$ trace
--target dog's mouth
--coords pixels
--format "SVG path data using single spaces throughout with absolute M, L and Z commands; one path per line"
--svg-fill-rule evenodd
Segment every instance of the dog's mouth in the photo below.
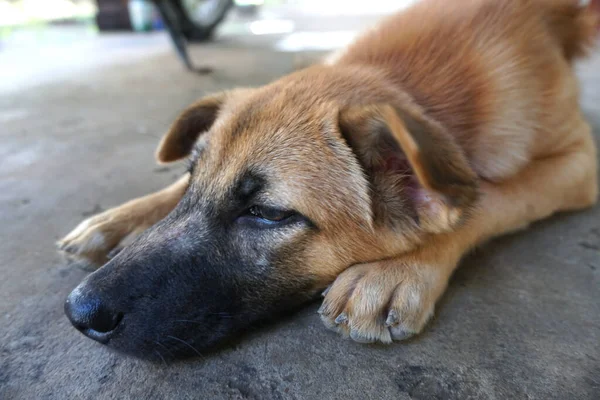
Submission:
M 152 355 L 159 354 L 163 357 L 178 358 L 199 354 L 201 350 L 216 342 L 229 330 L 221 321 L 229 322 L 232 318 L 228 313 L 211 313 L 208 318 L 200 318 L 196 316 L 180 315 L 175 311 L 164 307 L 154 310 L 146 304 L 131 304 L 127 315 L 117 310 L 117 303 L 105 299 L 104 293 L 95 290 L 86 278 L 68 297 L 64 305 L 65 313 L 75 328 L 88 338 L 122 352 L 138 357 L 152 360 Z M 139 312 L 138 307 L 145 309 L 148 312 Z
M 75 328 L 85 336 L 118 352 L 153 362 L 170 361 L 198 356 L 218 349 L 259 321 L 269 320 L 287 310 L 297 308 L 311 298 L 305 296 L 299 301 L 284 300 L 261 305 L 253 304 L 245 304 L 235 312 L 215 307 L 194 312 L 190 311 L 197 300 L 190 296 L 182 307 L 176 309 L 166 306 L 157 299 L 129 304 L 126 312 L 112 311 L 118 309 L 110 299 L 104 304 L 100 299 L 104 295 L 96 292 L 93 286 L 96 279 L 87 279 L 68 296 L 65 305 L 65 313 Z M 216 304 L 227 301 L 227 296 L 213 296 Z M 169 304 L 178 303 L 178 298 Z M 95 278 L 94 273 L 90 277 Z
M 257 321 L 270 319 L 284 311 L 304 303 L 308 298 L 302 296 L 300 301 L 285 299 L 273 302 L 266 296 L 261 299 L 259 293 L 255 302 L 238 300 L 248 297 L 222 282 L 214 281 L 208 284 L 212 289 L 207 292 L 191 292 L 183 288 L 177 292 L 177 284 L 163 280 L 162 292 L 151 295 L 139 295 L 134 287 L 106 286 L 107 275 L 113 272 L 110 263 L 88 276 L 67 298 L 64 305 L 65 313 L 75 328 L 89 338 L 119 352 L 150 361 L 160 362 L 164 359 L 171 360 L 193 357 L 222 345 L 229 339 L 250 327 Z M 148 285 L 142 285 L 146 290 Z

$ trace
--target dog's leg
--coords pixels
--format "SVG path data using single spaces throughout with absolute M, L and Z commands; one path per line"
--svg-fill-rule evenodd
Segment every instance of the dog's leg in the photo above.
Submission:
M 596 156 L 592 138 L 586 125 L 586 132 L 578 143 L 560 154 L 534 161 L 516 176 L 498 184 L 481 183 L 482 200 L 470 219 L 461 227 L 451 233 L 431 236 L 422 247 L 413 252 L 388 260 L 352 266 L 339 275 L 325 295 L 324 303 L 319 311 L 326 326 L 347 335 L 359 342 L 389 342 L 406 338 L 420 332 L 433 313 L 435 304 L 445 290 L 450 277 L 463 255 L 475 246 L 492 237 L 526 227 L 529 223 L 549 216 L 555 212 L 589 207 L 596 202 L 598 191 L 596 172 Z
M 83 221 L 71 232 L 64 238 L 58 242 L 59 249 L 65 252 L 68 256 L 83 259 L 97 266 L 104 264 L 109 259 L 109 253 L 114 249 L 127 237 L 137 235 L 162 219 L 175 207 L 185 192 L 189 179 L 188 173 L 176 182 L 162 190 L 130 201 L 120 206 L 108 210 Z

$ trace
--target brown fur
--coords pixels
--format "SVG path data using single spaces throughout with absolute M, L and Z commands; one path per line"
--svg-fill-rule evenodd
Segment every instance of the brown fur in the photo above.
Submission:
M 317 225 L 318 232 L 294 231 L 287 236 L 273 233 L 270 240 L 292 256 L 280 268 L 285 279 L 312 276 L 315 290 L 331 284 L 320 312 L 326 325 L 361 342 L 401 340 L 422 330 L 462 256 L 473 247 L 497 235 L 519 229 L 559 211 L 593 206 L 597 199 L 596 152 L 588 125 L 578 106 L 579 89 L 571 63 L 591 47 L 599 15 L 568 0 L 461 0 L 425 0 L 383 22 L 335 57 L 330 63 L 306 68 L 264 87 L 230 92 L 198 101 L 181 115 L 161 143 L 156 157 L 164 163 L 186 156 L 204 131 L 190 188 L 215 203 L 225 203 L 235 181 L 250 168 L 269 177 L 270 187 L 263 201 L 302 213 Z M 162 218 L 189 184 L 187 177 L 171 188 L 105 213 L 101 220 L 86 221 L 63 241 L 63 249 L 97 261 L 136 227 L 142 229 Z M 91 246 L 91 235 L 109 235 L 102 246 Z M 157 207 L 164 211 L 148 213 Z

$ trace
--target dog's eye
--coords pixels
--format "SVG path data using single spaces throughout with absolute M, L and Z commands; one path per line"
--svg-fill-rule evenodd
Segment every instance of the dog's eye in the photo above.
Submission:
M 255 205 L 248 209 L 248 214 L 251 216 L 272 222 L 280 222 L 294 215 L 294 212 L 286 210 L 281 210 L 279 209 Z

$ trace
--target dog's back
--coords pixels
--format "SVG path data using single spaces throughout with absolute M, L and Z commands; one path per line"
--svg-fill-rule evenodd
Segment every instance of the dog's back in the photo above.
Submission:
M 336 60 L 336 64 L 369 64 L 385 70 L 398 87 L 408 92 L 425 111 L 448 128 L 465 150 L 477 173 L 482 177 L 493 180 L 503 179 L 516 173 L 533 158 L 547 154 L 568 145 L 569 138 L 564 136 L 565 124 L 578 124 L 572 117 L 578 115 L 578 86 L 570 65 L 572 60 L 583 55 L 593 43 L 598 20 L 597 15 L 574 0 L 519 0 L 513 1 L 479 0 L 448 1 L 444 0 L 429 0 L 421 2 L 394 16 L 362 37 Z

